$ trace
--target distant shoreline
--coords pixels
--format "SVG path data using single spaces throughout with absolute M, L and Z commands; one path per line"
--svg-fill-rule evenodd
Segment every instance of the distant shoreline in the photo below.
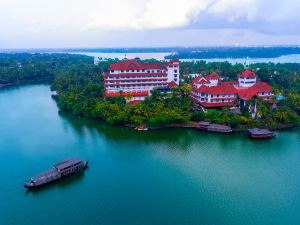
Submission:
M 9 83 L 5 84 L 0 84 L 0 88 L 1 88 L 14 85 L 15 84 Z
M 201 131 L 212 133 L 223 133 L 221 132 L 216 132 L 201 130 L 197 128 L 197 126 L 198 122 L 192 122 L 188 124 L 170 124 L 162 126 L 156 127 L 148 127 L 149 130 L 155 130 L 169 128 L 180 128 L 191 129 L 195 129 Z M 298 125 L 294 124 L 282 124 L 279 126 L 274 128 L 262 127 L 274 131 L 284 130 L 291 129 L 299 127 Z M 233 132 L 232 133 L 228 133 L 226 134 L 239 133 L 243 133 L 247 131 L 247 129 L 249 129 L 252 127 L 247 127 L 243 128 L 239 128 L 239 129 L 232 128 Z M 130 124 L 122 124 L 124 125 L 119 125 L 121 126 L 130 128 L 134 128 L 137 126 Z M 99 121 L 98 119 L 97 121 Z

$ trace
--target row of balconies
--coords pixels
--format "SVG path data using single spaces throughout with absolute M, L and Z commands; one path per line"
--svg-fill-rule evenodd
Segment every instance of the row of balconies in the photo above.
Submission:
M 217 98 L 233 98 L 237 96 L 236 94 L 217 94 L 215 95 L 202 93 L 196 92 L 192 92 L 193 94 L 200 97 L 204 97 Z
M 140 81 L 142 80 L 128 81 L 108 81 L 104 83 L 107 84 L 128 84 L 139 83 L 143 83 L 148 82 L 146 83 L 153 82 L 163 82 L 168 80 L 166 79 L 158 79 L 156 80 L 144 80 Z
M 143 69 L 141 70 L 110 70 L 110 73 L 113 74 L 131 73 L 157 73 L 166 72 L 166 70 L 158 70 L 160 69 L 148 70 Z
M 273 96 L 274 94 L 270 92 L 261 92 L 257 94 L 260 96 Z
M 122 77 L 124 76 L 118 77 L 106 77 L 105 80 L 111 80 L 126 79 L 144 79 L 163 77 L 167 77 L 168 75 L 166 74 L 164 75 L 157 75 L 143 76 L 145 77 L 139 76 L 126 76 Z
M 220 100 L 215 100 L 207 101 L 210 103 L 214 103 L 227 102 L 232 102 L 235 100 L 233 99 L 221 99 L 223 100 L 218 99 Z
M 148 89 L 152 87 L 156 87 L 165 86 L 165 84 L 145 84 L 143 85 L 122 85 L 106 86 L 106 88 L 107 90 L 112 89 L 126 88 L 133 89 Z

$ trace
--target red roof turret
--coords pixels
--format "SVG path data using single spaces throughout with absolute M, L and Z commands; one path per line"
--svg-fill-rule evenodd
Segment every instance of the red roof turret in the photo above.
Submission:
M 240 74 L 240 78 L 255 78 L 256 76 L 257 75 L 253 72 L 249 70 L 246 70 Z
M 204 77 L 208 80 L 215 80 L 219 79 L 218 75 L 216 73 L 212 73 Z

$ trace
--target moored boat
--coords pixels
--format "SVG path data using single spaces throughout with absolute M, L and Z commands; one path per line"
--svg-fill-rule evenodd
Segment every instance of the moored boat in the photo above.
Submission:
M 269 139 L 275 137 L 274 133 L 267 129 L 264 129 L 255 128 L 251 129 L 248 129 L 248 137 L 252 138 L 253 139 Z
M 144 125 L 139 125 L 141 126 L 137 126 L 135 129 L 135 130 L 140 131 L 146 131 L 149 129 Z
M 216 124 L 214 124 L 209 122 L 201 121 L 203 122 L 199 122 L 197 126 L 197 129 L 202 130 L 213 132 L 226 133 L 232 133 L 233 131 L 231 127 L 226 125 Z
M 85 161 L 77 159 L 71 159 L 59 163 L 54 165 L 53 168 L 37 176 L 30 179 L 24 186 L 26 188 L 30 189 L 34 189 L 43 186 L 61 179 L 65 177 L 67 177 L 80 172 L 84 170 L 88 167 L 88 161 Z

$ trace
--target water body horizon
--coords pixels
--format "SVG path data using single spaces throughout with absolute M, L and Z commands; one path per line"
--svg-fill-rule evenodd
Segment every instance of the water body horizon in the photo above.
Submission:
M 251 140 L 240 134 L 227 135 L 207 133 L 188 129 L 167 129 L 144 132 L 137 132 L 132 129 L 118 126 L 113 126 L 103 122 L 78 117 L 59 111 L 53 99 L 48 85 L 25 85 L 0 89 L 0 167 L 2 181 L 0 185 L 0 225 L 30 225 L 34 224 L 53 225 L 126 224 L 130 225 L 151 224 L 244 225 L 300 225 L 300 129 L 294 129 L 278 132 L 276 139 L 264 141 Z M 29 178 L 49 168 L 55 163 L 74 156 L 90 161 L 90 167 L 84 174 L 67 179 L 40 190 L 27 193 L 22 184 Z
M 300 54 L 294 54 L 292 55 L 284 55 L 279 57 L 269 58 L 225 58 L 199 59 L 179 59 L 182 61 L 198 61 L 202 60 L 208 62 L 224 62 L 226 61 L 232 64 L 238 63 L 242 63 L 243 65 L 246 61 L 250 63 L 250 64 L 259 63 L 270 63 L 268 62 L 275 63 L 300 63 Z M 90 52 L 67 52 L 70 54 L 79 54 L 86 55 L 94 57 L 99 57 L 105 59 L 111 58 L 114 59 L 116 58 L 121 60 L 125 58 L 125 56 L 128 58 L 135 58 L 137 57 L 143 59 L 141 60 L 147 59 L 149 59 L 153 58 L 159 60 L 165 60 L 165 58 L 164 57 L 171 54 L 170 52 L 160 53 L 155 52 L 151 53 L 147 52 L 147 53 L 112 53 Z

